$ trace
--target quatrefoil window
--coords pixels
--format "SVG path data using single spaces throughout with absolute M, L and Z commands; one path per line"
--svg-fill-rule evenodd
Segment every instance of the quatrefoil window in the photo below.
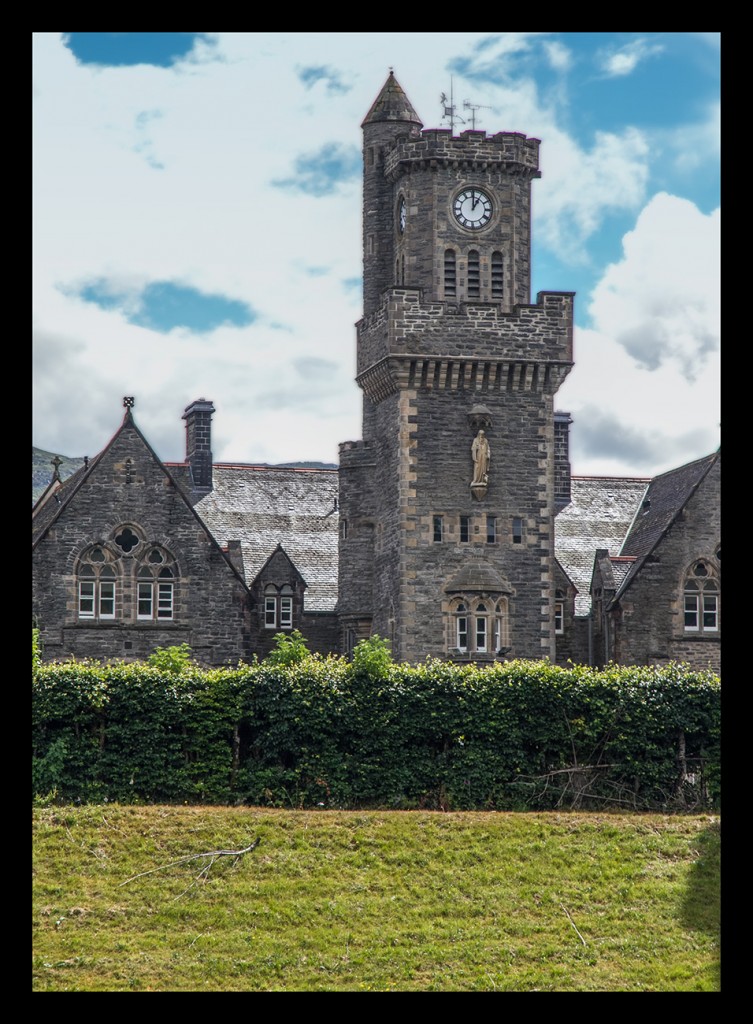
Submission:
M 139 539 L 130 528 L 126 527 L 123 531 L 115 537 L 115 543 L 120 547 L 123 552 L 128 553 L 140 543 Z

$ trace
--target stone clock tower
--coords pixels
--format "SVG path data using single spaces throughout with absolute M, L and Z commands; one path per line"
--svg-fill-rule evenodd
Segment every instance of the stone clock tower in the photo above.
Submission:
M 538 177 L 538 140 L 513 132 L 425 130 L 392 71 L 363 122 L 363 318 L 357 325 L 357 382 L 363 391 L 363 440 L 340 445 L 339 615 L 345 651 L 370 632 L 389 639 L 396 660 L 415 662 L 429 656 L 484 662 L 497 658 L 555 658 L 554 461 L 554 396 L 572 366 L 573 293 L 542 292 L 530 302 L 531 182 Z

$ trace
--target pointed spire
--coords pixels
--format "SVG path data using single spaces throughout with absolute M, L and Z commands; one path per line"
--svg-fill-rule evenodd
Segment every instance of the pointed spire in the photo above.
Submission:
M 424 126 L 394 75 L 394 71 L 390 69 L 389 76 L 363 122 L 362 127 L 369 123 L 388 121 L 399 121 L 416 124 L 420 128 Z

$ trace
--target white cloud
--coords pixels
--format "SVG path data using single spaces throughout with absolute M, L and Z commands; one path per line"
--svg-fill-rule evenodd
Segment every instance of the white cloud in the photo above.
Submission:
M 587 258 L 584 243 L 601 225 L 606 214 L 637 209 L 644 198 L 648 177 L 649 149 L 644 135 L 636 129 L 628 128 L 620 135 L 602 132 L 596 134 L 593 147 L 586 151 L 562 131 L 553 127 L 546 137 L 546 148 L 542 153 L 543 179 L 535 194 L 538 240 L 562 258 L 573 263 L 583 263 Z
M 591 144 L 577 143 L 562 104 L 543 104 L 535 76 L 544 60 L 565 71 L 568 51 L 554 33 L 395 34 L 395 33 L 218 33 L 175 68 L 97 68 L 78 65 L 58 33 L 35 33 L 34 43 L 34 445 L 67 456 L 97 453 L 122 421 L 122 395 L 135 395 L 135 420 L 161 457 L 173 461 L 184 457 L 183 408 L 201 395 L 215 402 L 214 457 L 226 461 L 336 460 L 338 443 L 360 437 L 361 394 L 355 383 L 355 323 L 361 315 L 361 290 L 347 287 L 362 271 L 361 176 L 320 198 L 273 188 L 271 182 L 293 176 L 298 158 L 330 144 L 342 149 L 361 148 L 360 124 L 392 67 L 427 129 L 442 125 L 441 95 L 455 72 L 455 101 L 482 104 L 480 128 L 520 132 L 542 139 L 542 177 L 534 191 L 534 263 L 543 248 L 572 264 L 585 258 L 586 242 L 604 229 L 606 214 L 638 211 L 645 200 L 649 167 L 657 152 L 637 129 L 600 130 L 597 116 L 589 125 Z M 594 297 L 593 330 L 577 334 L 572 415 L 595 395 L 578 383 L 599 371 L 599 352 L 613 354 L 612 372 L 641 386 L 661 378 L 665 391 L 698 384 L 677 374 L 699 372 L 716 381 L 713 332 L 705 334 L 709 310 L 689 288 L 659 288 L 673 259 L 679 268 L 688 251 L 671 253 L 646 234 L 654 216 L 650 203 L 622 262 L 611 269 Z M 75 296 L 76 285 L 105 280 L 135 296 L 149 282 L 173 282 L 249 304 L 259 317 L 248 329 L 219 329 L 196 339 L 179 330 L 160 336 Z M 664 426 L 654 401 L 637 430 L 664 438 L 667 451 L 681 435 Z M 343 89 L 306 88 L 299 75 L 300 67 L 326 67 Z M 680 155 L 692 152 L 691 128 L 685 135 L 665 133 Z M 614 397 L 602 378 L 595 391 L 611 411 Z M 642 277 L 639 263 L 659 247 L 662 255 Z M 550 287 L 557 288 L 567 267 L 553 265 Z M 708 147 L 712 118 L 695 126 Z M 623 427 L 636 425 L 627 407 L 619 413 Z M 685 319 L 663 306 L 680 302 Z M 575 471 L 599 465 L 590 455 Z M 646 323 L 655 348 L 645 351 Z
M 573 56 L 571 50 L 565 46 L 561 42 L 553 41 L 542 44 L 544 51 L 552 68 L 558 71 L 568 71 L 572 67 L 573 61 Z
M 570 412 L 573 417 L 571 459 L 575 473 L 606 475 L 653 475 L 712 451 L 719 445 L 720 408 L 719 211 L 707 217 L 688 201 L 660 193 L 649 202 L 638 218 L 634 229 L 624 237 L 624 259 L 608 268 L 593 293 L 589 311 L 593 329 L 577 329 L 574 344 L 575 367 L 557 395 L 556 407 Z
M 673 363 L 688 381 L 695 380 L 704 369 L 710 353 L 718 350 L 720 338 L 720 211 L 705 216 L 689 201 L 661 192 L 651 200 L 640 214 L 635 228 L 623 238 L 624 259 L 608 268 L 593 293 L 589 313 L 595 328 L 613 338 L 639 364 L 650 369 Z
M 631 74 L 640 63 L 663 52 L 664 48 L 661 44 L 653 44 L 644 39 L 637 39 L 618 49 L 605 49 L 597 56 L 601 71 L 608 77 L 619 77 Z

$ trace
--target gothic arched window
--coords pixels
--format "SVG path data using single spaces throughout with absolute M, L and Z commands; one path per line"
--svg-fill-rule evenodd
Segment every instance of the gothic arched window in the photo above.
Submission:
M 496 654 L 500 649 L 509 646 L 509 626 L 508 601 L 505 596 L 495 601 L 487 597 L 481 598 L 468 594 L 454 600 L 450 606 L 450 619 L 448 633 L 448 648 L 462 654 Z
M 177 570 L 172 556 L 162 548 L 152 547 L 145 552 L 137 570 L 137 619 L 143 621 L 170 621 L 174 619 Z
M 78 608 L 78 618 L 98 621 L 115 619 L 117 606 L 117 573 L 110 553 L 104 547 L 96 546 L 86 551 L 80 561 L 77 574 Z
M 707 560 L 698 560 L 691 566 L 685 577 L 683 591 L 684 631 L 696 633 L 719 632 L 720 626 L 720 587 L 718 575 L 714 567 Z

